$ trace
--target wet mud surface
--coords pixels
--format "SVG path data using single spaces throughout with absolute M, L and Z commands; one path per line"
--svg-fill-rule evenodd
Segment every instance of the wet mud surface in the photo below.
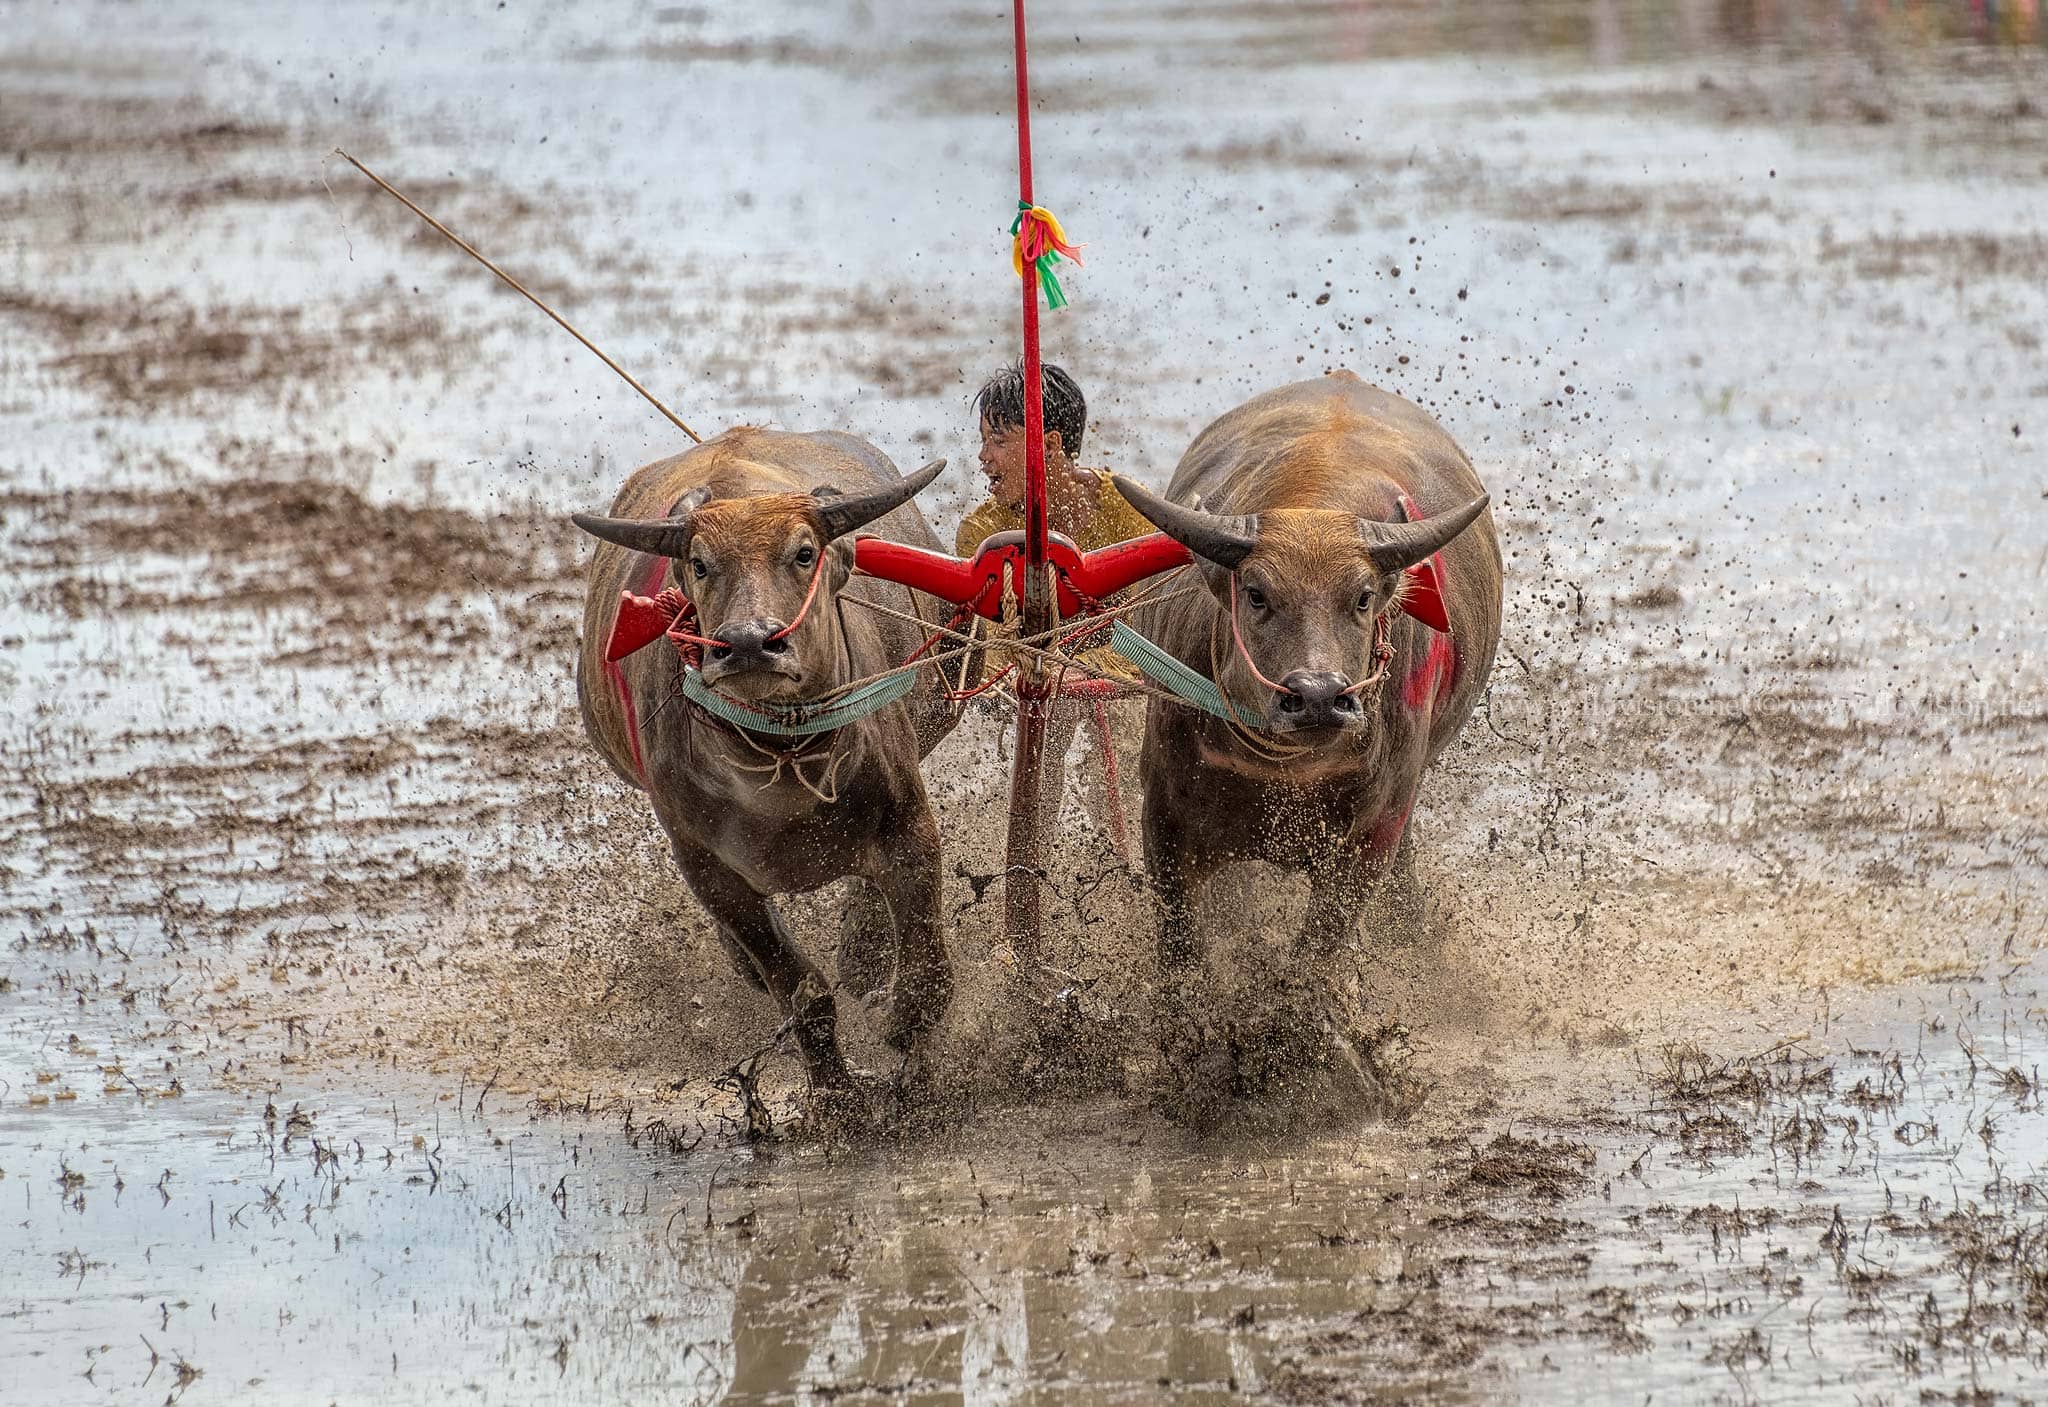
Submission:
M 1427 785 L 1416 819 L 1424 909 L 1362 914 L 1357 952 L 1303 985 L 1287 957 L 1303 887 L 1256 868 L 1218 885 L 1192 1068 L 1159 1058 L 1147 891 L 1071 796 L 1072 844 L 1053 872 L 1054 1042 L 1013 1002 L 999 924 L 1005 719 L 977 713 L 932 757 L 961 982 L 922 1102 L 891 1136 L 821 1136 L 796 1125 L 796 1068 L 673 874 L 651 816 L 582 741 L 572 678 L 585 546 L 568 523 L 675 435 L 582 352 L 325 154 L 341 141 L 517 271 L 706 432 L 737 422 L 852 428 L 905 462 L 952 457 L 926 508 L 945 537 L 975 490 L 967 395 L 1009 352 L 1005 31 L 972 15 L 471 12 L 57 12 L 0 40 L 0 1068 L 0 1375 L 37 1401 L 894 1400 L 1386 1399 L 2028 1400 L 2048 1373 L 2042 959 L 2048 772 L 2048 370 L 2048 62 L 2020 10 L 1577 6 L 1262 9 L 1046 11 L 1040 183 L 1090 255 L 1047 346 L 1091 391 L 1088 459 L 1159 482 L 1199 426 L 1253 390 L 1339 364 L 1430 406 L 1493 487 L 1510 567 L 1505 644 L 1487 703 Z M 843 894 L 793 901 L 795 929 L 827 956 Z M 1366 1075 L 1323 1065 L 1322 1021 L 1345 1031 Z M 886 1074 L 887 1054 L 851 1001 L 850 1052 Z M 747 1138 L 749 1088 L 778 1134 Z

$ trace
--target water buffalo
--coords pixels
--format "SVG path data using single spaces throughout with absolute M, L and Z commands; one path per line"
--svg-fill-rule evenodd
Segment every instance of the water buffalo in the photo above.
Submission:
M 880 450 L 852 435 L 740 428 L 634 472 L 604 517 L 575 514 L 576 524 L 601 540 L 590 567 L 577 683 L 586 732 L 614 770 L 647 793 L 684 876 L 747 981 L 774 996 L 788 1015 L 815 1090 L 847 1091 L 853 1078 L 838 1046 L 831 984 L 791 937 L 772 899 L 857 875 L 874 886 L 853 909 L 870 917 L 842 938 L 841 978 L 855 967 L 877 988 L 893 959 L 894 975 L 883 1035 L 906 1053 L 940 1019 L 951 997 L 951 971 L 940 922 L 940 838 L 917 764 L 957 720 L 929 670 L 909 697 L 829 732 L 795 738 L 736 728 L 678 696 L 682 652 L 666 638 L 611 664 L 606 657 L 624 590 L 648 597 L 671 587 L 695 609 L 677 623 L 700 654 L 700 677 L 726 699 L 773 712 L 886 669 L 908 657 L 923 639 L 913 625 L 843 604 L 852 595 L 908 611 L 917 606 L 905 588 L 851 574 L 855 529 L 936 550 L 939 543 L 909 500 L 937 476 L 942 460 L 904 479 Z
M 1254 858 L 1307 870 L 1312 895 L 1301 943 L 1308 953 L 1327 953 L 1346 938 L 1360 900 L 1392 869 L 1413 877 L 1407 822 L 1424 772 L 1462 727 L 1485 687 L 1499 638 L 1503 569 L 1486 497 L 1469 459 L 1434 419 L 1412 403 L 1341 372 L 1260 395 L 1211 423 L 1182 455 L 1164 499 L 1119 476 L 1117 486 L 1146 518 L 1191 549 L 1209 589 L 1162 603 L 1142 625 L 1157 643 L 1219 686 L 1243 725 L 1155 700 L 1149 709 L 1143 755 L 1146 857 L 1161 908 L 1162 973 L 1171 980 L 1200 955 L 1191 913 L 1210 877 L 1226 863 Z M 1428 589 L 1404 570 L 1427 561 L 1440 584 L 1445 633 L 1400 608 L 1404 594 Z

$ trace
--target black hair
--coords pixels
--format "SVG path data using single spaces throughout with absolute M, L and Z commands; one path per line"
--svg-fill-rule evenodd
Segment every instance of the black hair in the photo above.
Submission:
M 1041 383 L 1044 430 L 1060 434 L 1065 452 L 1070 456 L 1078 455 L 1087 422 L 1087 410 L 1084 396 L 1072 377 L 1057 365 L 1042 363 Z M 1003 369 L 990 378 L 977 393 L 974 403 L 980 417 L 997 431 L 1023 427 L 1025 420 L 1025 384 L 1022 363 Z

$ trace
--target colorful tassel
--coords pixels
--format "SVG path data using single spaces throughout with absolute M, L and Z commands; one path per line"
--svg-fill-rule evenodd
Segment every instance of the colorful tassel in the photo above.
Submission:
M 1048 309 L 1057 310 L 1067 305 L 1067 300 L 1052 267 L 1064 256 L 1080 267 L 1083 263 L 1078 252 L 1081 247 L 1070 243 L 1057 218 L 1049 209 L 1019 201 L 1019 214 L 1010 229 L 1013 239 L 1013 270 L 1021 279 L 1027 262 L 1035 268 L 1039 285 L 1046 297 Z

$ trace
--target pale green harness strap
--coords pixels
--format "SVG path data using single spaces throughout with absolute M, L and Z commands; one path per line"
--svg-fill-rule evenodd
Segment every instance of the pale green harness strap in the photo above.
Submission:
M 698 669 L 684 668 L 682 695 L 725 723 L 751 731 L 787 736 L 801 736 L 830 731 L 867 717 L 905 698 L 917 684 L 916 670 L 906 670 L 872 681 L 828 703 L 754 706 L 721 694 L 704 682 Z
M 916 670 L 905 669 L 870 682 L 828 703 L 754 706 L 721 694 L 705 682 L 697 669 L 684 668 L 682 695 L 720 720 L 745 730 L 784 736 L 804 736 L 833 730 L 867 717 L 906 697 L 916 685 Z M 1235 720 L 1216 683 L 1187 666 L 1118 618 L 1112 623 L 1109 648 L 1169 692 L 1217 718 Z
M 1205 676 L 1190 668 L 1118 618 L 1113 623 L 1109 645 L 1112 652 L 1127 660 L 1149 678 L 1178 697 L 1219 718 L 1234 719 L 1217 685 Z

